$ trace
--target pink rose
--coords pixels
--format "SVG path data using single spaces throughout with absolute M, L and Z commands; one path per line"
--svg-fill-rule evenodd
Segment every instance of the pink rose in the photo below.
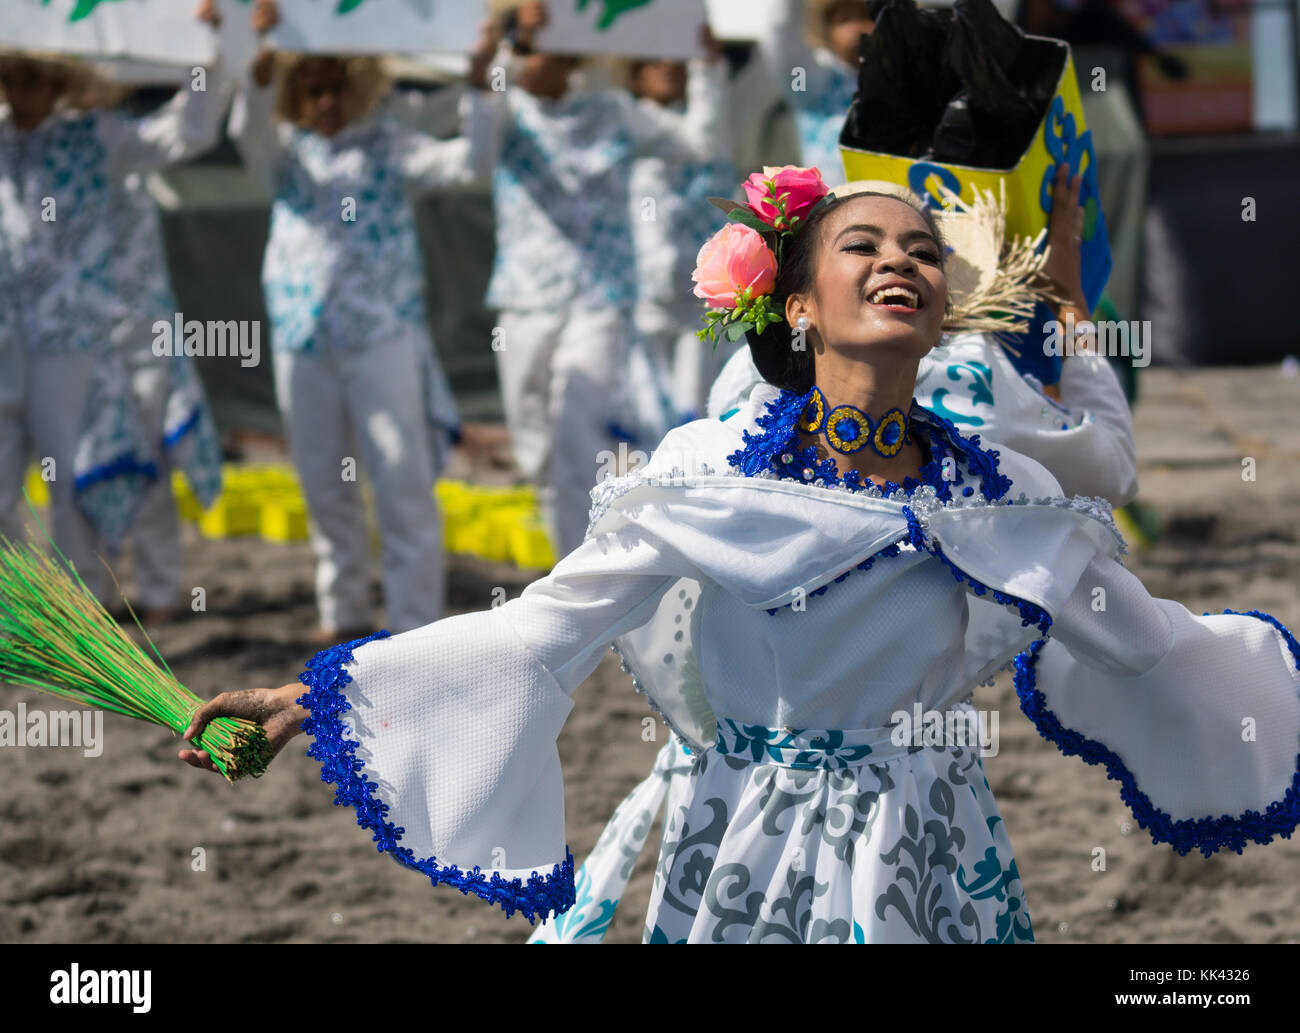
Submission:
M 736 306 L 738 293 L 747 287 L 753 297 L 769 294 L 774 288 L 777 270 L 776 259 L 760 232 L 735 222 L 727 224 L 705 243 L 698 254 L 696 268 L 691 277 L 696 283 L 694 294 L 713 308 L 732 308 Z
M 758 218 L 778 229 L 786 230 L 793 219 L 803 219 L 816 203 L 829 192 L 817 168 L 781 167 L 764 167 L 762 173 L 753 173 L 743 185 L 749 208 Z M 780 222 L 781 214 L 773 200 L 772 193 L 778 196 L 787 195 L 784 200 L 784 222 Z

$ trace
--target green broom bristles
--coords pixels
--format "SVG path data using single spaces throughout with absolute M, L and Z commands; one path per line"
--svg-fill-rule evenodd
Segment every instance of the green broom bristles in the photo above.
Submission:
M 129 637 L 95 597 L 56 546 L 59 563 L 36 547 L 13 542 L 0 534 L 0 681 L 35 688 L 89 708 L 101 708 L 163 726 L 179 734 L 188 726 L 190 716 L 204 701 L 179 683 L 137 620 L 161 667 Z M 260 776 L 271 760 L 270 745 L 261 726 L 248 720 L 225 718 L 213 719 L 194 741 L 230 783 L 247 775 Z

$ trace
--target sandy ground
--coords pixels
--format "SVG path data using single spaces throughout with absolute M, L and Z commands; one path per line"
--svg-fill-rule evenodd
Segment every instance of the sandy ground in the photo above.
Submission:
M 348 809 L 339 808 L 297 739 L 265 778 L 232 787 L 175 760 L 176 740 L 152 726 L 107 716 L 103 756 L 90 759 L 71 749 L 0 749 L 0 940 L 30 942 L 521 941 L 530 927 L 381 858 Z M 1033 732 L 1007 680 L 981 692 L 978 704 L 1001 709 L 1001 753 L 985 762 L 1018 859 L 1037 937 L 1042 942 L 1294 942 L 1300 933 L 1300 839 L 1247 848 L 1243 855 L 1179 856 L 1141 834 L 1103 771 L 1062 755 Z M 1167 528 L 1164 540 L 1129 561 L 1154 594 L 1177 599 L 1194 611 L 1259 608 L 1300 629 L 1300 555 L 1294 515 L 1300 510 L 1300 380 L 1259 369 L 1185 373 L 1146 371 L 1138 414 L 1143 500 L 1158 506 Z M 314 621 L 309 549 L 250 541 L 205 542 L 188 529 L 185 584 L 205 587 L 209 610 L 164 627 L 155 637 L 180 678 L 203 696 L 228 688 L 283 684 L 294 677 L 313 650 L 304 640 Z M 646 774 L 660 744 L 641 738 L 646 707 L 610 653 L 576 696 L 577 704 L 562 739 L 571 848 L 582 859 L 618 800 Z M 514 597 L 533 574 L 458 557 L 452 561 L 451 605 L 454 612 L 486 607 L 497 585 Z M 613 925 L 610 941 L 638 941 L 649 893 L 653 849 L 647 849 Z M 0 706 L 59 707 L 36 694 L 5 688 Z M 1242 480 L 1242 457 L 1256 459 L 1256 480 Z M 1107 851 L 1106 871 L 1092 870 L 1094 848 Z

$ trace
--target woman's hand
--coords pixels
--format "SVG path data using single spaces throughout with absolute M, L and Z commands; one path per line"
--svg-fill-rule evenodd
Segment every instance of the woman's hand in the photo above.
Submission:
M 220 13 L 217 7 L 216 0 L 200 0 L 196 14 L 197 20 L 208 24 L 215 28 L 219 28 L 221 23 Z
M 252 19 L 252 27 L 258 36 L 263 35 L 280 23 L 276 0 L 254 0 Z M 275 64 L 275 51 L 262 47 L 254 58 L 250 67 L 250 74 L 255 84 L 260 88 L 264 89 L 270 85 L 274 76 Z
M 263 35 L 279 24 L 280 20 L 276 0 L 255 0 L 252 15 L 252 26 L 255 33 L 259 35 Z
M 293 683 L 277 689 L 260 688 L 222 693 L 196 710 L 183 734 L 184 739 L 193 741 L 210 721 L 219 717 L 243 718 L 260 724 L 267 736 L 274 757 L 289 740 L 301 732 L 301 725 L 310 712 L 295 702 L 307 689 L 301 684 Z M 182 749 L 177 756 L 192 766 L 217 771 L 207 751 L 196 749 Z
M 1053 193 L 1053 203 L 1048 232 L 1048 256 L 1042 268 L 1042 274 L 1049 279 L 1056 292 L 1068 302 L 1086 312 L 1087 305 L 1082 286 L 1082 237 L 1084 221 L 1084 209 L 1079 203 L 1082 173 L 1072 175 L 1068 163 L 1059 163 Z
M 523 47 L 531 49 L 535 42 L 535 34 L 548 23 L 548 16 L 545 3 L 540 0 L 527 0 L 518 7 L 516 14 L 516 28 L 515 37 L 517 42 Z

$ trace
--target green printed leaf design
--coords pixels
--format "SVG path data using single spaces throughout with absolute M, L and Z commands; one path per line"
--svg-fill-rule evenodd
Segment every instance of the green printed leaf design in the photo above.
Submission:
M 83 19 L 90 15 L 100 3 L 109 2 L 113 2 L 113 0 L 77 0 L 77 3 L 70 15 L 68 21 L 72 23 Z M 47 5 L 49 0 L 45 0 Z
M 366 0 L 340 0 L 335 14 L 342 15 L 349 13 L 359 7 Z
M 596 28 L 601 31 L 608 30 L 620 16 L 634 9 L 648 5 L 654 0 L 596 0 L 604 6 L 596 23 Z M 576 10 L 579 14 L 589 6 L 589 0 L 576 0 Z

